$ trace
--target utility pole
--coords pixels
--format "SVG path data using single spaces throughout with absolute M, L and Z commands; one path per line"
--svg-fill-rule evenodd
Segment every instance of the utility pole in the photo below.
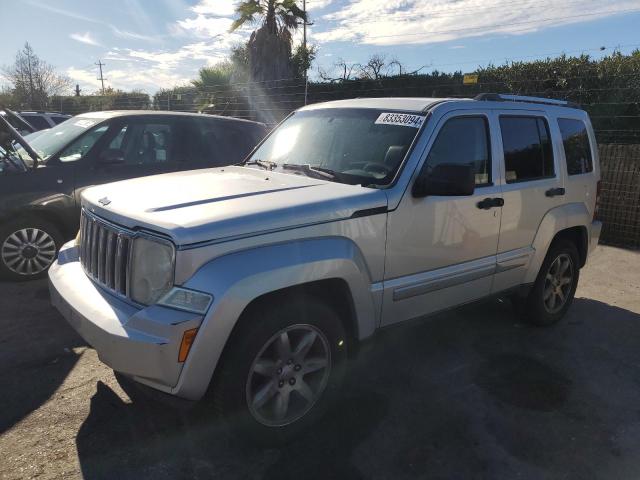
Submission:
M 100 60 L 95 64 L 99 67 L 100 77 L 97 79 L 101 81 L 102 89 L 102 94 L 104 97 L 105 92 L 104 81 L 105 80 L 103 76 L 102 67 L 105 66 L 107 66 L 100 61 L 102 60 Z
M 80 90 L 79 84 L 76 84 L 75 92 L 75 96 L 79 97 L 81 93 L 81 88 Z
M 308 87 L 308 59 L 309 57 L 307 49 L 307 27 L 308 23 L 307 18 L 306 4 L 306 0 L 303 0 L 304 23 L 303 26 L 303 49 L 305 57 L 305 74 L 304 72 L 305 80 L 304 105 L 307 105 Z

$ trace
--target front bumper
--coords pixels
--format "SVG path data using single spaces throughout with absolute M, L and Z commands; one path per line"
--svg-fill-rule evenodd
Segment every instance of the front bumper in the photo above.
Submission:
M 151 387 L 168 392 L 178 383 L 183 364 L 178 361 L 179 346 L 185 330 L 200 327 L 203 316 L 155 305 L 140 309 L 110 294 L 94 283 L 84 272 L 79 262 L 77 248 L 70 242 L 61 249 L 58 259 L 49 270 L 49 283 L 52 303 L 73 327 L 97 352 L 100 360 L 115 370 Z

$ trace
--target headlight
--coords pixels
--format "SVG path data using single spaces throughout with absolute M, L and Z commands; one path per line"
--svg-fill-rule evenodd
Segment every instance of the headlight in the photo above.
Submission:
M 145 237 L 139 237 L 134 240 L 132 256 L 130 295 L 133 301 L 146 305 L 154 303 L 172 288 L 174 278 L 174 249 L 172 245 L 164 242 L 152 240 Z

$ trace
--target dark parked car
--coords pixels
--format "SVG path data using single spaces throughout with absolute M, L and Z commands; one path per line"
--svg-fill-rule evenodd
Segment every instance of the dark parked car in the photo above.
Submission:
M 11 136 L 13 143 L 0 140 L 0 276 L 13 279 L 33 278 L 44 274 L 64 241 L 73 238 L 79 227 L 80 192 L 86 187 L 130 178 L 170 172 L 228 165 L 240 162 L 266 134 L 266 125 L 239 119 L 198 114 L 150 111 L 113 111 L 88 113 L 76 116 L 54 127 L 31 136 L 27 147 L 20 146 L 15 140 L 25 141 L 6 123 L 0 122 L 0 135 Z M 37 160 L 28 154 L 29 146 L 37 155 Z
M 31 134 L 37 131 L 32 125 L 24 120 L 21 116 L 9 109 L 0 109 L 0 116 L 5 120 L 17 131 L 22 135 L 26 135 Z
M 34 111 L 20 111 L 19 115 L 25 120 L 37 131 L 51 128 L 71 118 L 71 115 L 56 112 Z

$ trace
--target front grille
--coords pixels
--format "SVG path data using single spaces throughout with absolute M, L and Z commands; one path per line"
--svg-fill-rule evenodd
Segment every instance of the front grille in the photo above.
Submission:
M 131 234 L 126 231 L 103 221 L 83 210 L 81 214 L 80 235 L 81 240 L 80 247 L 80 262 L 85 272 L 96 282 L 122 295 L 127 295 L 129 280 L 129 254 L 132 247 L 133 238 Z

